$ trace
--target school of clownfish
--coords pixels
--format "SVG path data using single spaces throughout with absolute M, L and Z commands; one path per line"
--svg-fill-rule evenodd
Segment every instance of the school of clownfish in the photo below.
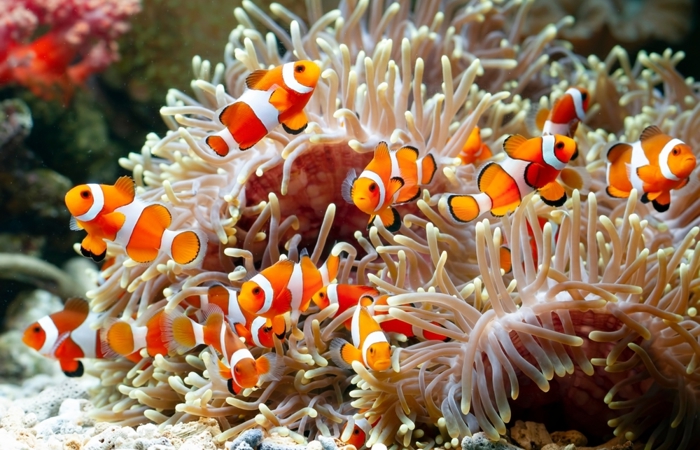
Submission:
M 319 269 L 304 252 L 297 263 L 284 258 L 245 281 L 239 290 L 219 284 L 208 286 L 206 295 L 190 296 L 170 312 L 166 312 L 164 299 L 148 310 L 145 317 L 108 320 L 100 331 L 89 326 L 100 318 L 83 299 L 69 299 L 63 310 L 40 319 L 25 330 L 23 341 L 45 356 L 56 359 L 67 376 L 81 376 L 84 372 L 82 358 L 111 358 L 123 356 L 135 362 L 146 356 L 181 354 L 203 344 L 212 347 L 220 357 L 217 364 L 233 395 L 279 377 L 283 368 L 273 352 L 254 358 L 248 346 L 274 348 L 275 338 L 283 342 L 313 302 L 319 309 L 336 308 L 333 318 L 354 307 L 354 313 L 344 324 L 350 335 L 350 342 L 337 338 L 330 344 L 330 357 L 340 368 L 351 368 L 355 360 L 371 370 L 382 371 L 391 367 L 391 347 L 386 333 L 397 333 L 421 340 L 446 340 L 445 336 L 417 328 L 399 319 L 375 320 L 387 311 L 374 306 L 387 305 L 387 296 L 374 287 L 333 283 L 339 268 L 339 256 L 332 254 Z M 555 207 L 563 205 L 568 195 L 557 177 L 578 152 L 574 137 L 579 123 L 584 121 L 591 97 L 584 88 L 572 87 L 548 109 L 538 110 L 532 121 L 542 135 L 528 139 L 519 135 L 510 136 L 502 143 L 506 157 L 498 162 L 492 161 L 493 152 L 481 139 L 480 129 L 475 127 L 459 155 L 462 164 L 482 165 L 477 181 L 479 193 L 468 195 L 446 194 L 439 203 L 455 222 L 471 222 L 487 211 L 497 217 L 513 212 L 528 193 L 537 192 L 544 203 Z M 70 229 L 87 231 L 79 251 L 97 262 L 105 259 L 108 241 L 118 244 L 135 263 L 148 263 L 164 252 L 178 264 L 194 266 L 202 260 L 207 236 L 196 230 L 170 230 L 171 216 L 165 204 L 144 202 L 136 197 L 131 178 L 122 176 L 113 186 L 90 184 L 73 187 L 64 198 L 72 217 Z M 245 94 L 217 113 L 224 129 L 207 137 L 205 142 L 216 155 L 227 156 L 231 151 L 247 151 L 280 124 L 288 134 L 299 134 L 309 123 L 303 109 L 313 94 L 321 69 L 312 61 L 298 61 L 248 75 Z M 651 202 L 656 211 L 668 210 L 671 190 L 683 188 L 697 163 L 690 146 L 649 125 L 636 143 L 616 143 L 608 148 L 606 178 L 608 195 L 626 199 L 633 188 L 642 193 L 641 202 Z M 392 150 L 386 142 L 378 143 L 373 158 L 359 175 L 352 169 L 340 188 L 343 198 L 369 216 L 368 228 L 377 217 L 389 231 L 398 231 L 402 222 L 395 206 L 415 201 L 423 188 L 431 183 L 439 167 L 434 157 L 408 145 Z M 348 441 L 360 449 L 373 424 L 358 416 Z M 510 264 L 508 247 L 501 248 L 501 268 L 508 273 Z

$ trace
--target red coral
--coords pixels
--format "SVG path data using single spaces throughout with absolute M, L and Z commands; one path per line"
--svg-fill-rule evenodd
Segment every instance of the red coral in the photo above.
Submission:
M 67 102 L 74 86 L 82 83 L 92 74 L 102 70 L 118 58 L 116 39 L 128 29 L 127 18 L 140 11 L 140 0 L 0 0 L 0 84 L 17 83 L 27 87 L 36 95 L 48 99 L 60 96 Z

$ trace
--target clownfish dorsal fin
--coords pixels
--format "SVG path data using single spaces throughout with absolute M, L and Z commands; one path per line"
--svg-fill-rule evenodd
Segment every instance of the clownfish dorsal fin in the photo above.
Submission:
M 260 69 L 255 71 L 248 75 L 246 79 L 246 87 L 250 89 L 256 89 L 261 80 L 269 71 L 264 69 Z
M 77 298 L 72 298 L 67 300 L 64 306 L 64 311 L 70 311 L 81 315 L 86 317 L 89 313 L 89 305 L 87 301 L 81 298 L 75 297 Z
M 505 140 L 503 144 L 503 148 L 507 155 L 511 158 L 516 159 L 521 159 L 517 157 L 517 152 L 520 148 L 527 140 L 526 138 L 521 135 L 515 134 L 517 135 L 512 135 Z
M 381 140 L 377 145 L 375 149 L 374 156 L 374 160 L 382 163 L 391 164 L 390 151 L 387 142 Z
M 656 125 L 652 125 L 647 127 L 642 131 L 642 132 L 640 136 L 640 141 L 643 141 L 642 142 L 655 136 L 663 134 L 663 133 Z
M 116 190 L 128 197 L 129 199 L 133 200 L 135 197 L 134 182 L 132 178 L 128 176 L 121 176 L 116 182 L 114 186 Z

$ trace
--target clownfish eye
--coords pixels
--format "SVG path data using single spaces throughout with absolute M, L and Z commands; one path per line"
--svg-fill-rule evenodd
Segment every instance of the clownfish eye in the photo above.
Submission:
M 374 192 L 375 191 L 377 186 L 375 185 L 377 184 L 373 183 L 371 184 L 370 184 L 369 188 L 370 192 Z
M 299 65 L 295 66 L 295 71 L 298 73 L 303 73 L 305 70 L 305 66 L 303 65 Z
M 319 296 L 320 298 L 324 298 L 325 296 L 326 295 L 322 292 L 318 294 L 320 295 Z
M 35 333 L 39 333 L 41 330 L 40 325 L 39 327 L 38 325 L 34 327 L 33 330 Z
M 374 348 L 370 347 L 369 350 L 370 354 L 374 354 L 375 350 Z
M 259 295 L 261 291 L 262 290 L 258 287 L 255 287 L 252 291 L 253 295 Z
M 680 153 L 678 149 L 677 148 L 673 148 L 672 153 L 674 155 L 678 155 Z
M 360 432 L 361 431 L 357 428 L 356 427 L 353 431 L 353 434 L 358 435 Z
M 81 190 L 80 196 L 84 199 L 89 199 L 91 195 L 91 192 L 88 190 L 83 190 L 82 192 Z
M 265 333 L 269 333 L 271 331 L 271 327 L 266 327 L 268 326 L 264 327 L 263 328 L 263 332 Z
M 584 102 L 587 98 L 588 94 L 584 92 L 580 94 L 582 95 L 581 96 L 582 100 L 584 100 Z
M 234 369 L 234 371 L 236 374 L 240 374 L 240 368 L 236 366 Z
M 560 150 L 564 148 L 564 143 L 560 141 L 556 143 L 555 147 Z

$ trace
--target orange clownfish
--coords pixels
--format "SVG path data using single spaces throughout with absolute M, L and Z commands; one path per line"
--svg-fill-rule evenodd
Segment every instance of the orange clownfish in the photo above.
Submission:
M 355 418 L 352 433 L 348 439 L 344 441 L 347 444 L 352 445 L 358 450 L 364 447 L 368 437 L 370 434 L 374 425 L 380 420 L 380 417 L 376 417 L 371 424 L 368 419 L 364 418 L 356 419 Z M 349 424 L 349 421 L 342 430 L 341 437 L 345 432 L 345 430 Z
M 104 335 L 103 335 L 109 349 L 118 355 L 127 356 L 146 348 L 149 356 L 154 357 L 158 354 L 168 356 L 168 349 L 166 343 L 164 342 L 161 327 L 161 320 L 163 316 L 163 310 L 159 310 L 148 319 L 144 325 L 138 325 L 139 321 L 116 320 L 106 325 Z M 111 355 L 106 351 L 109 357 Z
M 205 310 L 206 319 L 204 325 L 199 324 L 183 314 L 181 310 L 177 310 L 165 316 L 162 324 L 164 336 L 172 352 L 182 353 L 202 344 L 210 345 L 223 356 L 224 361 L 219 360 L 218 364 L 221 376 L 228 381 L 228 388 L 231 393 L 236 394 L 240 393 L 243 388 L 252 388 L 257 386 L 259 382 L 263 382 L 278 379 L 278 372 L 284 368 L 279 365 L 275 354 L 269 353 L 260 357 L 256 360 L 242 341 L 225 321 L 223 312 L 217 306 L 211 305 Z
M 339 257 L 331 255 L 324 268 L 318 269 L 307 254 L 303 254 L 299 263 L 288 260 L 282 260 L 263 270 L 242 284 L 238 299 L 240 305 L 243 310 L 255 315 L 270 319 L 288 312 L 292 312 L 292 321 L 295 325 L 300 313 L 306 311 L 314 294 L 325 285 L 329 284 L 337 274 Z
M 421 186 L 429 184 L 432 180 L 437 168 L 434 157 L 430 154 L 419 159 L 419 151 L 415 147 L 406 146 L 394 151 L 390 151 L 387 143 L 382 141 L 377 146 L 372 160 L 358 177 L 354 169 L 350 170 L 342 185 L 341 194 L 348 203 L 353 203 L 363 212 L 370 215 L 368 227 L 372 225 L 375 217 L 379 216 L 385 227 L 392 232 L 398 231 L 401 225 L 400 216 L 392 205 L 410 202 L 419 198 Z
M 405 335 L 408 338 L 416 337 L 422 340 L 433 340 L 446 341 L 447 337 L 412 325 L 399 319 L 383 320 L 380 325 L 383 331 L 389 333 L 397 333 Z M 390 295 L 383 295 L 375 299 L 374 305 L 388 305 L 387 300 Z M 373 312 L 375 316 L 386 315 L 389 311 L 379 311 L 375 309 Z M 433 322 L 434 325 L 439 326 L 441 325 L 439 323 Z
M 338 304 L 338 309 L 333 317 L 336 317 L 353 306 L 361 305 L 362 306 L 370 306 L 373 302 L 373 297 L 379 296 L 379 291 L 372 287 L 363 285 L 341 284 L 331 284 L 320 289 L 311 299 L 319 308 L 324 309 L 332 304 Z M 352 318 L 345 322 L 346 329 L 351 329 Z
M 343 339 L 337 338 L 333 339 L 330 346 L 331 357 L 338 366 L 344 368 L 351 368 L 352 361 L 360 361 L 364 366 L 373 370 L 382 371 L 388 369 L 391 364 L 391 347 L 381 327 L 371 315 L 366 307 L 357 306 L 353 315 L 351 329 L 353 344 L 349 343 Z
M 661 212 L 668 210 L 671 199 L 670 190 L 679 189 L 688 183 L 690 174 L 696 168 L 696 159 L 690 147 L 682 141 L 665 134 L 656 126 L 649 126 L 641 132 L 640 140 L 632 144 L 624 143 L 617 143 L 610 147 L 607 153 L 608 160 L 606 178 L 608 186 L 606 190 L 610 196 L 620 198 L 627 198 L 634 187 L 641 196 L 641 201 L 645 203 L 651 202 L 655 210 Z
M 217 116 L 225 128 L 213 135 L 206 137 L 206 144 L 219 156 L 226 156 L 233 149 L 248 150 L 281 123 L 287 133 L 295 135 L 303 132 L 309 122 L 303 109 L 308 102 L 317 84 L 321 71 L 318 65 L 311 61 L 304 60 L 281 65 L 269 70 L 258 70 L 251 73 L 246 79 L 247 90 L 233 103 L 225 106 Z
M 80 185 L 71 189 L 65 196 L 65 203 L 72 216 L 71 229 L 88 231 L 81 245 L 81 254 L 96 261 L 102 261 L 107 253 L 105 239 L 122 245 L 131 259 L 139 263 L 147 263 L 153 261 L 161 251 L 166 252 L 176 263 L 184 265 L 193 263 L 203 258 L 206 247 L 206 236 L 193 230 L 179 231 L 168 230 L 172 220 L 170 212 L 164 205 L 142 202 L 135 197 L 133 180 L 126 176 L 119 178 L 114 186 L 93 184 Z
M 88 302 L 79 298 L 72 298 L 66 302 L 63 310 L 44 317 L 30 325 L 25 331 L 22 340 L 28 346 L 36 350 L 44 356 L 58 360 L 62 370 L 67 377 L 81 377 L 85 371 L 80 358 L 101 358 L 105 357 L 99 331 L 91 328 L 91 324 L 97 319 L 97 315 L 90 312 Z
M 219 284 L 209 286 L 207 294 L 187 297 L 185 303 L 202 310 L 207 310 L 209 305 L 214 305 L 220 308 L 229 324 L 233 327 L 238 336 L 244 338 L 247 343 L 251 343 L 259 347 L 274 348 L 273 334 L 277 336 L 280 340 L 284 340 L 286 332 L 286 323 L 283 316 L 277 316 L 272 319 L 272 324 L 268 325 L 265 318 L 256 316 L 241 309 L 238 300 L 236 291 Z
M 492 152 L 488 145 L 482 142 L 479 126 L 475 126 L 460 153 L 459 157 L 464 165 L 469 164 L 477 165 L 493 156 Z
M 566 200 L 566 193 L 563 186 L 556 179 L 560 172 L 578 151 L 574 139 L 561 135 L 550 135 L 528 139 L 517 134 L 506 139 L 503 146 L 508 158 L 500 163 L 492 162 L 483 167 L 478 177 L 479 194 L 469 195 L 450 195 L 445 197 L 450 217 L 459 222 L 468 222 L 475 219 L 484 211 L 490 211 L 495 216 L 502 216 L 515 210 L 520 204 L 523 197 L 533 191 L 537 191 L 545 203 L 551 206 L 562 206 Z
M 577 87 L 573 87 L 566 90 L 563 96 L 556 100 L 551 110 L 545 109 L 535 110 L 534 121 L 534 127 L 531 126 L 533 134 L 539 134 L 535 130 L 542 130 L 542 135 L 564 135 L 573 139 L 579 123 L 583 121 L 589 106 L 590 95 L 586 89 Z

